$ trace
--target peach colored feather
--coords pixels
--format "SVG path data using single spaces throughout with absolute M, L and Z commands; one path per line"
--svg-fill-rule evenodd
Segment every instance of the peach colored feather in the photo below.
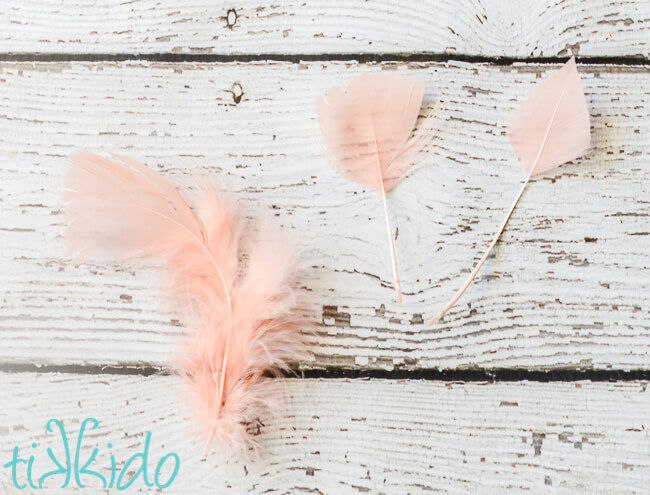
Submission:
M 107 260 L 148 259 L 162 261 L 165 267 L 166 295 L 184 315 L 190 329 L 175 367 L 186 383 L 186 388 L 205 436 L 205 455 L 216 437 L 221 448 L 244 452 L 258 447 L 247 429 L 274 400 L 264 383 L 266 374 L 287 370 L 290 363 L 306 357 L 306 346 L 304 333 L 306 309 L 305 302 L 296 285 L 300 271 L 296 249 L 270 232 L 264 231 L 254 236 L 249 233 L 242 218 L 236 210 L 232 196 L 220 194 L 213 185 L 204 183 L 184 195 L 190 203 L 162 177 L 145 166 L 127 157 L 116 157 L 120 162 L 85 152 L 72 155 L 65 195 L 68 226 L 65 238 L 69 253 L 82 257 L 100 257 Z
M 438 322 L 462 295 L 476 275 L 499 239 L 532 176 L 545 172 L 583 155 L 590 148 L 590 131 L 589 112 L 574 58 L 572 57 L 560 70 L 535 88 L 526 101 L 517 108 L 509 121 L 506 134 L 527 176 L 516 198 L 491 243 L 463 285 L 446 305 L 432 318 L 428 321 L 428 326 Z
M 332 166 L 343 174 L 361 184 L 382 194 L 394 278 L 396 301 L 400 303 L 402 298 L 386 198 L 386 192 L 390 191 L 408 171 L 413 164 L 414 150 L 418 148 L 419 140 L 409 140 L 421 107 L 424 89 L 423 83 L 418 80 L 392 74 L 365 74 L 349 80 L 343 86 L 330 89 L 318 103 L 318 120 Z

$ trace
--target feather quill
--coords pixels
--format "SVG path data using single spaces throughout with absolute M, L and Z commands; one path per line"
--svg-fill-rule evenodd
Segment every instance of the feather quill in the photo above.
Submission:
M 248 232 L 231 195 L 223 195 L 212 184 L 203 183 L 183 196 L 160 175 L 134 160 L 114 155 L 115 161 L 84 151 L 71 156 L 65 192 L 67 227 L 65 238 L 69 254 L 82 258 L 91 257 L 113 260 L 156 260 L 165 264 L 166 295 L 184 315 L 190 328 L 175 367 L 183 379 L 205 437 L 204 456 L 208 453 L 214 438 L 220 439 L 222 447 L 243 453 L 257 449 L 257 444 L 247 429 L 274 400 L 264 383 L 265 375 L 287 370 L 290 363 L 306 358 L 305 325 L 306 303 L 296 288 L 299 273 L 298 252 L 267 230 L 255 236 Z
M 324 142 L 327 148 L 332 166 L 346 176 L 366 187 L 381 193 L 382 197 L 394 279 L 395 297 L 397 302 L 401 302 L 402 298 L 393 238 L 390 222 L 386 195 L 405 175 L 414 163 L 414 158 L 421 146 L 422 139 L 410 138 L 422 103 L 424 88 L 422 81 L 406 77 L 390 74 L 365 74 L 349 80 L 343 86 L 331 88 L 318 102 L 318 119 Z
M 499 239 L 532 176 L 545 172 L 581 156 L 590 148 L 590 125 L 587 104 L 573 56 L 562 68 L 535 89 L 528 98 L 513 114 L 508 124 L 506 134 L 526 174 L 526 179 L 496 234 L 485 252 L 463 285 L 446 305 L 432 318 L 428 321 L 428 326 L 438 322 L 451 307 L 456 303 L 475 277 Z

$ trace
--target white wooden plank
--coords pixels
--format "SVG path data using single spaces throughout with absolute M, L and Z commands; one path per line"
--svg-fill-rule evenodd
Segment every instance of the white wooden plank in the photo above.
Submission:
M 264 449 L 256 463 L 219 458 L 219 449 L 203 463 L 200 459 L 202 442 L 192 436 L 186 410 L 174 394 L 179 390 L 174 377 L 143 377 L 40 374 L 4 374 L 0 376 L 3 404 L 0 410 L 0 459 L 6 463 L 17 445 L 24 458 L 35 453 L 34 472 L 40 475 L 53 467 L 44 450 L 49 446 L 60 456 L 62 449 L 59 437 L 45 431 L 46 421 L 53 418 L 62 421 L 74 450 L 81 420 L 94 416 L 100 423 L 99 428 L 84 435 L 82 460 L 96 446 L 100 451 L 92 467 L 110 479 L 110 453 L 115 457 L 119 470 L 128 457 L 143 449 L 145 432 L 151 431 L 150 470 L 165 453 L 176 452 L 182 462 L 177 478 L 164 493 L 313 493 L 334 494 L 377 493 L 555 493 L 645 494 L 650 480 L 650 439 L 646 428 L 650 399 L 647 383 L 506 383 L 496 384 L 401 381 L 283 380 L 268 385 L 286 399 L 286 407 L 278 417 L 265 417 L 258 439 Z M 5 467 L 0 478 L 5 493 L 12 494 L 10 473 Z M 141 477 L 128 491 L 146 493 Z M 61 476 L 43 486 L 61 486 Z M 95 486 L 93 478 L 83 477 L 89 488 Z M 19 482 L 24 482 L 25 465 L 21 467 Z
M 122 152 L 150 164 L 176 184 L 191 182 L 192 166 L 202 164 L 220 179 L 230 181 L 241 198 L 250 201 L 252 211 L 272 205 L 282 227 L 301 240 L 315 268 L 305 283 L 319 309 L 313 320 L 323 323 L 313 341 L 314 360 L 305 366 L 339 365 L 369 367 L 523 367 L 534 369 L 567 366 L 603 368 L 646 368 L 650 351 L 649 204 L 649 75 L 647 67 L 581 66 L 593 127 L 594 149 L 588 156 L 535 181 L 526 193 L 492 259 L 443 324 L 429 329 L 421 323 L 452 295 L 491 238 L 519 186 L 522 173 L 503 133 L 512 110 L 555 66 L 498 67 L 473 64 L 389 64 L 364 66 L 352 62 L 320 64 L 1 63 L 0 68 L 0 198 L 1 360 L 8 362 L 119 364 L 134 363 L 166 364 L 182 327 L 161 301 L 155 287 L 155 269 L 125 270 L 119 266 L 73 265 L 62 258 L 61 188 L 66 156 L 75 149 Z M 330 86 L 350 75 L 383 69 L 403 71 L 427 81 L 427 115 L 436 99 L 439 129 L 421 169 L 397 187 L 389 198 L 405 302 L 394 305 L 380 199 L 333 172 L 319 153 L 314 101 Z M 239 104 L 234 102 L 233 88 L 244 93 Z
M 647 59 L 650 53 L 650 3 L 643 1 L 596 0 L 586 2 L 579 0 L 513 2 L 509 0 L 385 0 L 369 2 L 344 0 L 284 1 L 271 4 L 254 0 L 241 0 L 234 4 L 204 0 L 183 3 L 182 8 L 174 0 L 138 0 L 129 2 L 76 0 L 53 2 L 42 0 L 11 0 L 4 2 L 0 17 L 0 51 L 5 52 L 79 53 L 159 53 L 163 52 L 197 54 L 292 54 L 406 52 L 489 56 L 540 57 L 576 55 L 587 56 L 638 56 Z

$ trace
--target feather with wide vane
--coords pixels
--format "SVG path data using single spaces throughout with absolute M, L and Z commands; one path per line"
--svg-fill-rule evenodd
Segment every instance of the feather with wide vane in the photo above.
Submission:
M 107 260 L 155 260 L 164 264 L 165 293 L 183 315 L 189 328 L 175 368 L 182 377 L 205 435 L 204 456 L 208 452 L 215 436 L 223 445 L 239 452 L 258 447 L 247 429 L 273 401 L 264 377 L 287 369 L 290 363 L 306 357 L 305 329 L 307 312 L 303 295 L 297 289 L 298 276 L 302 270 L 296 249 L 268 231 L 253 236 L 238 213 L 231 195 L 221 193 L 211 183 L 203 183 L 183 196 L 161 176 L 140 163 L 125 157 L 106 158 L 84 151 L 72 156 L 65 192 L 67 227 L 65 238 L 68 252 L 78 258 L 97 257 Z

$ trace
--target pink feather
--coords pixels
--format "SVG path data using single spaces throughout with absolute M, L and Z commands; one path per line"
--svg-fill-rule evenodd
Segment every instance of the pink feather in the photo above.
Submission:
M 343 86 L 330 89 L 318 103 L 318 120 L 325 144 L 330 154 L 332 166 L 351 179 L 382 194 L 395 284 L 396 301 L 401 303 L 401 293 L 394 246 L 385 194 L 396 185 L 412 166 L 421 141 L 416 139 L 409 140 L 421 107 L 424 89 L 422 81 L 392 74 L 364 74 L 346 82 Z
M 529 95 L 528 99 L 515 110 L 508 124 L 506 134 L 525 172 L 534 175 L 543 173 L 583 155 L 590 147 L 590 126 L 588 109 L 576 65 L 575 58 L 571 58 L 561 69 L 539 86 Z
M 527 176 L 521 189 L 491 243 L 463 285 L 454 296 L 434 317 L 429 320 L 428 326 L 438 322 L 462 295 L 475 277 L 500 237 L 532 176 L 545 172 L 583 155 L 590 148 L 590 131 L 589 112 L 574 58 L 572 57 L 562 68 L 535 89 L 513 114 L 508 124 L 506 134 Z
M 291 244 L 280 241 L 273 232 L 264 231 L 253 237 L 247 230 L 243 219 L 237 212 L 231 195 L 222 196 L 211 184 L 203 184 L 194 191 L 185 194 L 192 207 L 183 198 L 180 193 L 156 173 L 134 160 L 120 156 L 121 163 L 85 152 L 72 155 L 65 196 L 68 225 L 65 238 L 69 252 L 81 257 L 94 256 L 112 260 L 147 259 L 162 261 L 165 265 L 167 296 L 184 315 L 191 329 L 175 367 L 184 380 L 206 440 L 204 453 L 207 454 L 214 437 L 220 440 L 222 447 L 241 452 L 257 448 L 257 444 L 247 429 L 274 400 L 264 383 L 266 374 L 275 374 L 288 369 L 290 363 L 307 357 L 304 329 L 306 325 L 306 306 L 302 295 L 297 290 L 299 269 L 298 254 Z

